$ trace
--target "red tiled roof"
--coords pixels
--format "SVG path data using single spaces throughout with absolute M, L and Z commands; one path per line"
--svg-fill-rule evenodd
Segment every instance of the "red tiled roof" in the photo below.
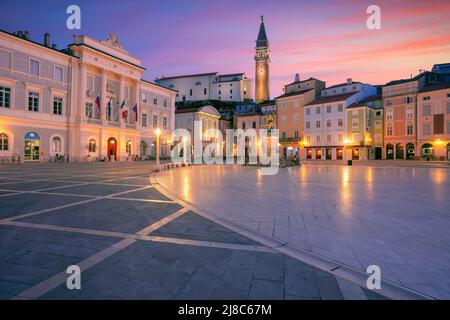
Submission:
M 341 101 L 345 100 L 351 96 L 357 93 L 358 92 L 352 92 L 354 93 L 349 93 L 331 96 L 321 97 L 305 105 L 306 106 L 321 104 L 326 103 Z

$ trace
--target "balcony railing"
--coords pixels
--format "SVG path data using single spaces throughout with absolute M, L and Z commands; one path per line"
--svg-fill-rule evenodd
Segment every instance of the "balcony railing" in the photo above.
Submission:
M 101 125 L 102 123 L 101 119 L 97 119 L 89 118 L 88 117 L 87 122 L 91 124 Z
M 118 122 L 109 121 L 108 124 L 108 126 L 113 127 L 118 127 L 116 128 L 120 127 L 120 123 Z
M 129 129 L 136 129 L 136 124 L 126 124 L 126 128 Z

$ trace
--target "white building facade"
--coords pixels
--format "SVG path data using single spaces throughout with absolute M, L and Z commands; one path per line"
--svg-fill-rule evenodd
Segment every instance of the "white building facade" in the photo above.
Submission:
M 303 142 L 304 150 L 303 159 L 328 160 L 341 160 L 346 159 L 345 152 L 346 147 L 345 143 L 348 139 L 347 132 L 346 108 L 354 103 L 358 102 L 366 97 L 376 94 L 377 90 L 374 86 L 357 82 L 353 83 L 349 78 L 346 83 L 333 86 L 326 88 L 321 91 L 321 97 L 305 105 L 303 110 L 304 114 L 304 138 Z
M 220 75 L 216 72 L 208 73 L 189 75 L 185 75 L 170 77 L 164 77 L 154 80 L 159 85 L 177 91 L 176 101 L 191 101 L 214 100 L 218 100 L 232 102 L 239 102 L 252 99 L 252 81 L 245 76 L 245 73 L 227 74 Z
M 111 34 L 106 41 L 98 41 L 84 35 L 74 37 L 74 42 L 65 50 L 60 50 L 50 47 L 48 43 L 41 44 L 30 40 L 25 32 L 12 34 L 1 31 L 0 37 L 0 133 L 7 136 L 9 146 L 4 150 L 0 150 L 0 158 L 6 160 L 19 157 L 26 161 L 48 161 L 57 156 L 63 156 L 71 161 L 91 161 L 105 159 L 118 161 L 125 160 L 131 155 L 147 156 L 155 153 L 154 144 L 156 128 L 160 128 L 164 137 L 169 135 L 175 126 L 175 91 L 141 80 L 144 70 L 140 60 L 128 54 L 121 46 L 116 36 Z M 162 155 L 170 146 L 162 144 Z

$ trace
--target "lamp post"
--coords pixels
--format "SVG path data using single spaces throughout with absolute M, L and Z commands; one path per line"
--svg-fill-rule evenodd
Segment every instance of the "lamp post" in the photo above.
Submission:
M 160 164 L 160 159 L 159 142 L 161 131 L 158 127 L 155 131 L 156 137 L 156 167 L 159 172 Z
M 343 141 L 344 145 L 344 163 L 347 159 L 347 155 L 346 154 L 348 144 L 349 146 L 349 141 L 346 137 Z

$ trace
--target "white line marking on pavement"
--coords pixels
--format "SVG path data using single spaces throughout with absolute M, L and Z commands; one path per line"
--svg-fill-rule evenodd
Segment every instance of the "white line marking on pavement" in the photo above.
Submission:
M 145 186 L 147 187 L 143 187 L 125 191 L 113 194 L 106 196 L 100 196 L 81 201 L 71 203 L 51 208 L 37 211 L 20 215 L 10 217 L 2 219 L 0 219 L 0 224 L 1 224 L 5 221 L 11 221 L 21 219 L 32 216 L 38 215 L 44 213 L 49 212 L 74 206 L 100 200 L 103 199 L 115 199 L 114 196 L 119 195 L 125 194 L 131 192 L 138 191 L 150 188 L 152 186 Z
M 19 300 L 23 299 L 27 300 L 32 299 L 37 299 L 62 284 L 67 280 L 67 274 L 65 270 L 52 277 L 28 289 L 12 298 L 14 300 Z M 102 250 L 96 254 L 85 259 L 76 264 L 80 267 L 80 271 L 84 271 L 103 261 L 109 257 L 128 247 L 137 241 L 136 239 L 130 239 L 126 238 L 105 249 Z M 144 232 L 148 231 L 152 232 L 156 230 L 158 226 L 160 227 L 172 220 L 167 217 L 139 231 L 136 235 L 145 236 Z M 170 214 L 176 218 L 188 210 L 182 209 Z M 166 222 L 161 222 L 163 220 Z

